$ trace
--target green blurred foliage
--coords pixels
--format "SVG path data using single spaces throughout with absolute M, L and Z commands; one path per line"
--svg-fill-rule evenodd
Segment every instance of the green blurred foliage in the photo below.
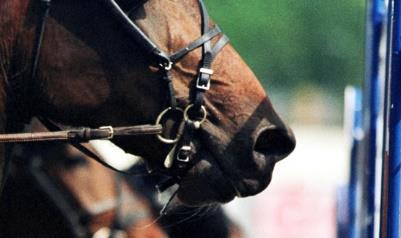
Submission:
M 364 28 L 365 0 L 229 0 L 206 0 L 210 13 L 223 30 L 230 37 L 231 42 L 254 71 L 269 92 L 277 90 L 292 93 L 304 87 L 323 89 L 330 93 L 332 97 L 341 99 L 345 85 L 350 84 L 360 84 L 363 78 Z

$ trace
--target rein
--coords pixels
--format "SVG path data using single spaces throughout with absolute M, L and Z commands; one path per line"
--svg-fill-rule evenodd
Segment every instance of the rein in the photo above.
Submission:
M 65 130 L 50 132 L 21 133 L 9 134 L 0 134 L 0 143 L 18 143 L 29 142 L 52 141 L 64 141 L 80 143 L 87 142 L 90 140 L 94 140 L 111 139 L 115 137 L 130 136 L 139 135 L 160 134 L 162 131 L 162 125 L 139 125 L 141 126 L 119 127 L 114 128 L 112 127 L 101 127 L 96 129 L 86 128 L 73 129 L 69 130 Z
M 194 157 L 195 152 L 192 141 L 196 133 L 207 118 L 207 110 L 203 105 L 205 92 L 209 90 L 213 73 L 212 64 L 217 55 L 229 41 L 228 37 L 222 34 L 219 26 L 209 27 L 209 16 L 203 1 L 199 0 L 199 5 L 201 13 L 201 36 L 183 48 L 172 54 L 168 54 L 162 50 L 132 21 L 115 0 L 103 0 L 101 1 L 112 14 L 114 18 L 135 42 L 149 54 L 158 67 L 161 80 L 166 86 L 169 98 L 169 106 L 158 115 L 155 125 L 140 125 L 114 128 L 110 126 L 94 129 L 86 128 L 67 130 L 61 130 L 58 126 L 46 119 L 42 119 L 42 122 L 51 132 L 7 134 L 0 135 L 0 143 L 13 142 L 62 141 L 67 141 L 83 152 L 99 161 L 97 156 L 87 151 L 80 143 L 95 139 L 110 139 L 114 137 L 153 134 L 163 143 L 173 145 L 164 162 L 166 174 L 172 177 L 159 187 L 162 191 L 174 184 L 179 184 L 182 178 L 191 167 L 195 164 Z M 184 109 L 178 107 L 172 80 L 171 70 L 185 55 L 202 46 L 202 57 L 195 85 L 192 91 L 191 103 Z M 33 52 L 33 62 L 31 70 L 31 76 L 32 82 L 37 76 L 39 59 L 45 31 L 46 21 L 49 15 L 52 0 L 39 0 L 41 11 Z M 175 138 L 164 138 L 162 121 L 172 113 L 180 113 L 183 119 L 179 124 L 179 128 Z M 219 35 L 221 36 L 212 47 L 211 40 Z M 110 167 L 103 161 L 103 165 Z

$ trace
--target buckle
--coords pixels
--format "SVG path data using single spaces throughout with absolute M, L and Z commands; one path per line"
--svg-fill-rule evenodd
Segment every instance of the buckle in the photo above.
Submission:
M 214 71 L 212 69 L 204 68 L 200 68 L 199 73 L 200 71 L 200 74 L 198 78 L 197 77 L 196 88 L 204 90 L 209 90 L 210 88 L 210 77 L 208 80 L 206 84 L 200 81 L 201 77 L 202 74 L 206 74 L 210 76 L 213 75 Z
M 172 69 L 173 63 L 174 62 L 169 61 L 165 63 L 159 63 L 159 67 L 165 70 L 166 71 L 170 71 Z
M 204 68 L 200 68 L 199 72 L 211 75 L 213 75 L 214 71 L 212 69 Z
M 186 163 L 190 161 L 190 157 L 192 154 L 192 150 L 191 146 L 186 145 L 181 147 L 177 154 L 177 158 L 176 156 L 177 161 L 183 162 Z
M 103 126 L 98 129 L 106 130 L 109 130 L 110 134 L 108 137 L 104 138 L 104 140 L 109 140 L 113 138 L 114 136 L 114 130 L 112 126 Z

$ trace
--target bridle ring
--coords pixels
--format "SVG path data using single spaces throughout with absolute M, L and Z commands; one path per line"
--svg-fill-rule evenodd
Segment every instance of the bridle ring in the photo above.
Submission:
M 202 114 L 202 118 L 199 120 L 192 120 L 189 115 L 189 110 L 194 107 L 194 104 L 191 104 L 187 106 L 184 111 L 184 119 L 186 122 L 190 122 L 194 123 L 194 124 L 197 129 L 199 128 L 201 124 L 205 122 L 207 118 L 207 112 L 206 108 L 202 105 L 200 109 L 200 113 Z
M 181 108 L 175 107 L 177 108 L 169 107 L 167 108 L 161 112 L 157 118 L 156 123 L 156 125 L 161 125 L 161 121 L 166 114 L 171 111 L 178 111 L 183 113 L 183 111 Z M 164 137 L 160 134 L 158 134 L 157 137 L 160 141 L 166 144 L 173 144 L 177 143 L 180 138 L 180 135 L 177 135 L 177 137 L 173 139 L 166 138 Z

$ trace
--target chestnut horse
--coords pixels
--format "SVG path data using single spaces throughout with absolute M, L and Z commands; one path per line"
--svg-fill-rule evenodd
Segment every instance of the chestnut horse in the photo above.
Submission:
M 0 208 L 0 225 L 1 235 L 5 237 L 91 237 L 95 238 L 104 237 L 148 238 L 185 237 L 200 238 L 204 237 L 237 238 L 242 237 L 240 228 L 228 219 L 220 207 L 215 206 L 201 211 L 191 208 L 181 207 L 176 213 L 157 218 L 161 206 L 157 192 L 154 188 L 158 177 L 121 175 L 102 166 L 72 147 L 57 143 L 51 144 L 28 144 L 24 146 L 19 146 L 14 149 L 11 165 L 12 169 L 4 190 L 7 195 L 2 197 Z M 132 170 L 147 172 L 138 165 Z M 30 202 L 25 202 L 28 197 Z
M 114 176 L 114 172 L 85 157 L 78 151 L 72 147 L 67 147 L 63 144 L 52 143 L 21 146 L 15 148 L 11 165 L 12 171 L 6 183 L 4 190 L 6 195 L 2 197 L 0 209 L 0 234 L 4 237 L 119 237 L 134 238 L 138 237 L 149 238 L 164 238 L 168 235 L 154 222 L 155 218 L 152 212 L 150 204 L 144 196 L 134 190 L 128 185 L 127 181 Z M 125 234 L 120 237 L 116 234 Z M 30 200 L 27 204 L 26 199 Z
M 202 35 L 202 24 L 212 28 L 214 23 L 207 24 L 200 8 L 201 0 L 150 0 L 140 4 L 134 0 L 117 0 L 125 11 L 124 16 L 117 19 L 106 3 L 115 3 L 111 0 L 54 0 L 46 22 L 41 47 L 35 47 L 42 14 L 41 2 L 49 2 L 44 0 L 1 0 L 0 8 L 0 133 L 19 131 L 23 123 L 27 123 L 31 117 L 37 116 L 67 125 L 97 127 L 106 125 L 121 126 L 144 124 L 152 124 L 167 106 L 165 95 L 175 93 L 177 108 L 187 108 L 193 101 L 192 96 L 203 90 L 202 116 L 206 119 L 200 123 L 187 123 L 185 134 L 192 133 L 188 144 L 191 150 L 191 166 L 179 175 L 179 189 L 176 197 L 177 201 L 189 205 L 201 205 L 232 200 L 235 196 L 244 197 L 257 194 L 266 188 L 270 182 L 275 163 L 287 156 L 295 148 L 295 140 L 291 131 L 283 122 L 275 111 L 264 90 L 253 73 L 231 46 L 221 44 L 223 37 L 220 33 L 201 38 L 203 46 L 182 56 L 180 61 L 173 64 L 155 64 L 154 58 L 144 46 L 144 41 L 134 39 L 120 21 L 133 21 L 130 27 L 136 27 L 168 56 L 184 48 Z M 150 171 L 168 173 L 165 162 L 166 155 L 174 149 L 158 140 L 153 134 L 147 136 L 113 139 L 116 144 L 128 152 L 143 157 Z M 204 52 L 207 42 L 221 45 L 210 68 L 205 68 Z M 169 92 L 165 83 L 160 81 L 160 75 L 166 73 L 174 79 Z M 209 87 L 200 87 L 195 81 L 211 75 Z M 1 144 L 1 166 L 3 172 L 6 163 L 5 156 L 6 147 Z M 191 120 L 196 121 L 199 113 L 194 113 Z M 40 52 L 40 57 L 36 58 L 35 49 Z M 168 135 L 169 127 L 164 129 Z

